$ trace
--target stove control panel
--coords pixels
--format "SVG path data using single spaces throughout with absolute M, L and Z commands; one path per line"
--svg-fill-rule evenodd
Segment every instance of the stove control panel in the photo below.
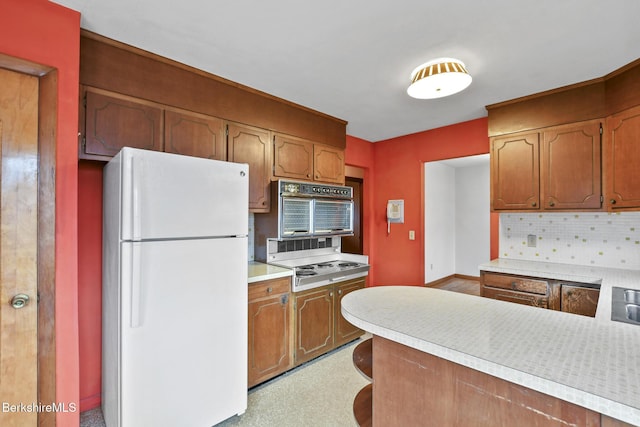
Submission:
M 280 194 L 283 196 L 299 196 L 306 197 L 319 196 L 333 198 L 348 199 L 352 199 L 353 195 L 353 188 L 346 186 L 338 186 L 334 185 L 310 183 L 306 182 L 289 181 L 279 180 L 280 190 Z

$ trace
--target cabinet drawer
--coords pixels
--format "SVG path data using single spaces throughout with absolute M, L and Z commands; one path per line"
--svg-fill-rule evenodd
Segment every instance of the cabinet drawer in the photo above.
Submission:
M 248 298 L 250 301 L 255 299 L 262 298 L 284 293 L 289 293 L 291 288 L 290 282 L 291 278 L 289 277 L 258 282 L 249 285 L 248 294 Z
M 548 308 L 548 297 L 529 293 L 514 291 L 498 288 L 493 288 L 484 286 L 482 290 L 482 296 L 485 297 L 520 304 L 544 308 Z
M 515 276 L 487 273 L 483 273 L 483 285 L 497 288 L 508 289 L 516 291 L 526 292 L 544 295 L 547 295 L 548 289 L 548 282 L 544 280 L 540 280 Z

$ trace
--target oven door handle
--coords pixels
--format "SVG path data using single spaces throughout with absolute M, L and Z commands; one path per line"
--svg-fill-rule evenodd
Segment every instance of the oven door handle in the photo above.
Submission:
M 330 283 L 331 282 L 341 281 L 347 279 L 347 276 L 344 276 L 340 277 L 335 277 L 330 279 Z

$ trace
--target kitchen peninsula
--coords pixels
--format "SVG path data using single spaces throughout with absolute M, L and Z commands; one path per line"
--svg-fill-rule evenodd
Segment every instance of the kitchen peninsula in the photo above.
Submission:
M 343 299 L 342 311 L 344 318 L 373 335 L 373 425 L 415 425 L 429 419 L 432 425 L 534 425 L 564 425 L 611 426 L 640 425 L 640 352 L 640 326 L 610 321 L 607 310 L 599 307 L 595 318 L 548 310 L 468 295 L 421 287 L 388 286 L 369 288 L 354 292 Z M 611 286 L 640 287 L 640 271 L 602 269 L 589 275 L 593 280 L 601 280 L 601 305 L 610 302 Z M 507 268 L 496 259 L 494 268 Z M 597 273 L 603 274 L 599 279 L 591 276 Z

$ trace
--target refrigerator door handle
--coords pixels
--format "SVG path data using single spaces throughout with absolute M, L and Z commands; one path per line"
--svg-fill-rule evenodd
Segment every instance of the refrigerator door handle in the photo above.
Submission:
M 141 261 L 140 257 L 141 247 L 141 242 L 132 242 L 131 287 L 131 295 L 130 328 L 137 328 L 143 325 L 141 319 L 142 315 L 142 294 Z
M 144 182 L 143 165 L 143 161 L 134 162 L 133 156 L 131 159 L 131 187 L 132 201 L 131 199 L 132 207 L 132 215 L 131 219 L 132 223 L 132 240 L 140 240 L 141 236 L 141 213 L 140 211 L 141 205 L 140 201 L 139 184 Z

